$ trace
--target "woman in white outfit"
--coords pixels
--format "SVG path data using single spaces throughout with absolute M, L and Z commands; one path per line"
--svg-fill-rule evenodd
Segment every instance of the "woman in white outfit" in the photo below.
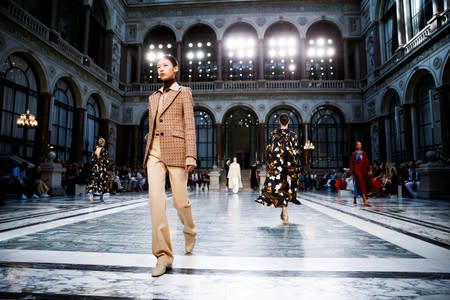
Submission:
M 238 193 L 240 187 L 241 189 L 242 187 L 241 175 L 241 171 L 239 163 L 237 163 L 237 158 L 233 156 L 233 162 L 230 164 L 229 169 L 228 175 L 229 183 L 229 187 L 233 192 L 234 193 Z

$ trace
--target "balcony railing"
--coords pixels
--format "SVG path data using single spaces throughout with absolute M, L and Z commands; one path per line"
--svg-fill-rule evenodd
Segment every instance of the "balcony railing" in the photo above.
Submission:
M 329 90 L 353 90 L 359 92 L 361 88 L 360 81 L 354 80 L 303 80 L 267 81 L 262 80 L 260 81 L 227 81 L 205 82 L 182 82 L 181 85 L 190 87 L 193 91 L 206 92 L 222 92 L 245 91 L 261 91 L 266 90 L 277 91 L 285 91 L 314 90 L 318 91 Z M 125 92 L 128 94 L 132 94 L 136 95 L 149 93 L 155 91 L 161 87 L 162 83 L 144 83 L 142 84 L 130 84 L 125 86 Z
M 46 26 L 42 24 L 34 17 L 30 14 L 24 10 L 22 8 L 11 2 L 10 1 L 9 11 L 9 15 L 14 19 L 25 26 L 33 32 L 45 39 L 49 40 L 49 30 Z
M 66 41 L 58 36 L 58 34 L 54 32 L 22 8 L 14 3 L 13 1 L 10 1 L 5 8 L 0 10 L 19 24 L 35 34 L 48 44 L 62 52 L 67 57 L 71 58 L 76 64 L 81 65 L 102 80 L 107 81 L 108 77 L 108 73 L 96 64 L 87 56 L 74 47 Z
M 407 54 L 411 52 L 414 49 L 425 41 L 430 36 L 431 32 L 431 27 L 432 26 L 428 25 L 422 29 L 409 43 L 405 45 L 405 54 Z

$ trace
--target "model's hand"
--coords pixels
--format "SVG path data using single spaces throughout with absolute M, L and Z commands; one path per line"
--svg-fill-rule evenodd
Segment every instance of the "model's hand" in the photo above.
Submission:
M 192 165 L 189 165 L 185 166 L 185 172 L 189 173 L 193 171 L 195 168 L 196 167 Z

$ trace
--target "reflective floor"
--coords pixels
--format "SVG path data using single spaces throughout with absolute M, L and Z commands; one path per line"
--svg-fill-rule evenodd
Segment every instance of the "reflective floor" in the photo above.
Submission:
M 258 192 L 243 191 L 237 194 L 215 191 L 195 191 L 190 193 L 198 233 L 196 246 L 192 255 L 185 255 L 182 228 L 171 205 L 169 196 L 168 209 L 175 258 L 173 269 L 162 277 L 152 278 L 151 271 L 156 261 L 151 254 L 150 224 L 147 195 L 143 193 L 128 193 L 107 197 L 105 203 L 89 204 L 86 200 L 67 197 L 54 197 L 44 201 L 24 202 L 9 199 L 0 209 L 0 299 L 286 299 L 450 299 L 450 201 L 370 198 L 371 207 L 353 206 L 351 195 L 330 193 L 299 193 L 303 205 L 289 207 L 289 225 L 283 225 L 279 217 L 279 209 L 264 207 L 254 202 Z

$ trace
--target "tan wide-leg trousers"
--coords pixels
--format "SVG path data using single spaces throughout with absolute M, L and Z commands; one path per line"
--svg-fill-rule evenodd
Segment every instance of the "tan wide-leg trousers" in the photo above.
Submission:
M 166 175 L 166 171 L 168 172 L 173 196 L 173 206 L 176 208 L 179 219 L 184 226 L 183 230 L 184 234 L 195 235 L 196 233 L 195 226 L 192 215 L 191 206 L 187 193 L 187 185 L 188 175 L 182 167 L 173 167 L 167 166 L 155 156 L 150 155 L 147 164 L 147 171 L 149 191 L 149 200 L 152 228 L 152 253 L 157 257 L 158 261 L 167 265 L 171 265 L 173 261 L 173 254 L 167 217 L 166 212 L 166 194 L 165 189 Z

